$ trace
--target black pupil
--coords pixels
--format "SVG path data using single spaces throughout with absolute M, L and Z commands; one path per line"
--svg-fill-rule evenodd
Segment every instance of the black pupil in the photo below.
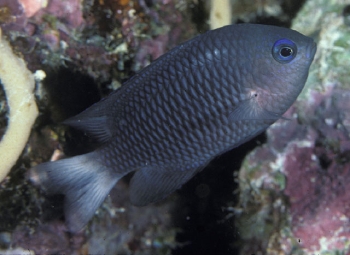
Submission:
M 292 49 L 288 47 L 285 47 L 281 49 L 280 52 L 281 56 L 284 57 L 288 57 L 292 55 L 293 54 L 293 50 Z

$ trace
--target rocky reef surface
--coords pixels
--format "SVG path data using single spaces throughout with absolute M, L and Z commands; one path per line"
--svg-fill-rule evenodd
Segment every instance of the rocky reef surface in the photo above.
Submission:
M 263 254 L 349 254 L 350 244 L 350 132 L 350 84 L 348 80 L 350 59 L 350 26 L 349 19 L 350 1 L 340 1 L 308 0 L 293 22 L 292 28 L 312 37 L 318 42 L 318 50 L 305 88 L 295 103 L 284 116 L 289 120 L 280 120 L 267 130 L 267 143 L 256 149 L 247 156 L 237 177 L 240 187 L 240 206 L 231 209 L 239 215 L 235 220 L 242 232 L 242 238 L 246 241 L 240 254 L 255 253 L 259 250 Z
M 218 158 L 178 192 L 160 203 L 141 208 L 131 206 L 128 197 L 128 176 L 115 187 L 84 232 L 74 235 L 67 233 L 64 223 L 61 196 L 48 197 L 25 180 L 25 173 L 32 165 L 52 159 L 80 154 L 94 149 L 94 142 L 81 132 L 59 125 L 61 121 L 80 112 L 121 85 L 124 80 L 179 43 L 208 29 L 210 6 L 208 1 L 195 0 L 0 0 L 0 26 L 16 53 L 24 58 L 30 71 L 43 70 L 47 77 L 36 85 L 36 97 L 40 113 L 25 150 L 10 174 L 0 185 L 0 254 L 49 254 L 243 254 L 350 254 L 349 192 L 350 164 L 350 87 L 348 78 L 350 37 L 350 0 L 270 0 L 266 1 L 244 0 L 231 1 L 232 22 L 251 22 L 291 27 L 314 38 L 318 45 L 318 51 L 305 88 L 302 94 L 281 120 L 256 139 Z M 6 128 L 8 109 L 4 93 L 0 88 L 0 138 Z

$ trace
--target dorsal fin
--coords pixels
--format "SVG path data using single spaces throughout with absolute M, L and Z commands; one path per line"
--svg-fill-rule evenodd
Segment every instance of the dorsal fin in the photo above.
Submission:
M 116 130 L 113 129 L 113 117 L 111 116 L 116 107 L 118 95 L 119 93 L 112 92 L 112 94 L 98 102 L 94 104 L 79 114 L 64 121 L 62 123 L 79 129 L 85 131 L 96 139 L 101 143 L 105 143 L 115 135 Z
M 142 80 L 142 74 L 147 72 L 146 71 L 150 68 L 146 68 L 138 74 L 132 77 L 127 81 L 121 87 L 114 91 L 105 98 L 94 104 L 81 113 L 62 122 L 62 123 L 79 129 L 85 131 L 99 141 L 99 142 L 104 143 L 106 142 L 116 135 L 117 132 L 115 123 L 122 117 L 124 104 L 129 102 L 129 97 L 132 96 L 135 89 L 140 89 L 138 80 Z

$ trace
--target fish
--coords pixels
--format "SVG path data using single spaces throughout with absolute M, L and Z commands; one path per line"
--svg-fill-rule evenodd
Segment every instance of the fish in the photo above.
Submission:
M 36 165 L 29 170 L 29 179 L 49 194 L 64 194 L 64 214 L 68 231 L 75 233 L 83 229 L 103 202 L 115 184 L 128 173 L 134 172 L 129 187 L 130 202 L 137 206 L 144 206 L 161 200 L 178 189 L 206 166 L 215 157 L 244 143 L 261 133 L 281 117 L 294 102 L 304 87 L 317 47 L 313 39 L 290 29 L 267 25 L 249 24 L 235 24 L 209 31 L 179 45 L 160 57 L 128 80 L 117 90 L 79 114 L 66 120 L 64 124 L 83 130 L 99 142 L 97 149 L 89 153 L 51 162 Z

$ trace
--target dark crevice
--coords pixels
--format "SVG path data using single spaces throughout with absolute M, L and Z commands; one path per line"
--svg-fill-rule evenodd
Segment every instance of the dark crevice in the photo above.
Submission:
M 1 80 L 0 83 L 0 141 L 6 130 L 8 121 L 7 117 L 9 112 L 8 105 L 6 99 L 5 92 L 1 83 Z
M 190 6 L 190 10 L 192 19 L 192 22 L 196 25 L 197 31 L 199 31 L 201 33 L 208 30 L 209 28 L 207 21 L 209 17 L 209 13 L 208 13 L 206 5 L 206 1 L 202 0 L 197 0 L 199 1 L 193 1 Z
M 62 121 L 69 117 L 71 117 L 81 112 L 94 103 L 100 101 L 100 94 L 98 89 L 92 78 L 81 73 L 64 68 L 61 68 L 56 71 L 51 71 L 47 72 L 47 77 L 44 81 L 44 86 L 48 94 L 48 100 L 50 104 L 52 115 L 55 121 Z
M 91 78 L 78 72 L 75 72 L 65 68 L 60 68 L 60 69 L 47 72 L 48 76 L 44 81 L 44 87 L 47 94 L 47 101 L 50 102 L 49 106 L 40 117 L 38 126 L 52 125 L 52 128 L 58 132 L 62 127 L 61 122 L 70 117 L 74 116 L 100 100 L 100 93 L 97 86 Z M 96 148 L 96 144 L 94 140 L 83 132 L 83 131 L 72 128 L 67 128 L 64 137 L 63 147 L 64 151 L 67 156 L 73 156 L 89 152 Z
M 239 239 L 239 234 L 234 225 L 234 217 L 225 220 L 228 214 L 224 207 L 230 204 L 238 204 L 238 196 L 232 193 L 239 188 L 234 180 L 233 173 L 239 170 L 245 156 L 256 147 L 266 142 L 266 135 L 262 134 L 249 142 L 222 155 L 213 160 L 202 172 L 198 174 L 178 191 L 180 198 L 174 211 L 173 216 L 175 228 L 181 229 L 177 236 L 177 242 L 184 244 L 184 246 L 177 249 L 173 250 L 172 255 L 209 254 L 238 254 L 238 248 L 234 245 Z
M 328 169 L 332 162 L 332 160 L 328 158 L 326 154 L 323 154 L 318 157 L 319 159 L 319 163 L 322 169 L 326 169 L 324 170 Z

